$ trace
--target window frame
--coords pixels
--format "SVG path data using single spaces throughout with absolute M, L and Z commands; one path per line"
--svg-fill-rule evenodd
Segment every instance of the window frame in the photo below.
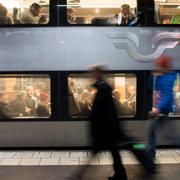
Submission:
M 112 71 L 106 71 L 105 74 L 134 74 L 136 78 L 136 113 L 134 117 L 118 117 L 119 120 L 128 121 L 144 120 L 147 119 L 147 111 L 146 106 L 147 108 L 148 104 L 146 104 L 147 95 L 146 90 L 147 92 L 146 88 L 147 88 L 145 83 L 147 78 L 147 74 L 150 73 L 146 71 L 130 70 L 114 70 L 116 71 L 110 70 Z M 76 122 L 83 121 L 87 121 L 91 120 L 87 117 L 81 118 L 74 118 L 70 117 L 69 113 L 68 100 L 68 95 L 66 92 L 66 95 L 65 93 L 67 105 L 66 103 L 67 109 L 66 114 L 67 120 L 65 121 L 71 121 Z M 78 75 L 87 73 L 85 72 L 87 71 L 68 71 L 66 74 L 66 84 L 68 84 L 68 77 L 72 74 Z
M 36 118 L 4 118 L 0 119 L 1 122 L 46 122 L 58 121 L 56 120 L 60 119 L 61 110 L 60 110 L 55 107 L 59 107 L 59 102 L 57 97 L 56 99 L 56 94 L 58 97 L 58 87 L 56 86 L 58 81 L 58 76 L 56 75 L 57 73 L 46 71 L 38 71 L 40 72 L 34 71 L 24 71 L 16 72 L 18 71 L 2 72 L 1 70 L 0 75 L 0 76 L 3 75 L 7 76 L 6 75 L 11 77 L 11 75 L 15 77 L 19 75 L 29 76 L 31 75 L 37 77 L 41 77 L 41 75 L 48 75 L 49 77 L 50 82 L 51 98 L 51 114 L 50 116 L 46 118 L 42 117 L 38 118 L 34 117 Z M 57 87 L 57 88 L 53 88 L 56 87 Z
M 58 5 L 58 1 L 54 0 L 49 0 L 49 22 L 46 24 L 0 24 L 0 28 L 6 27 L 10 27 L 14 28 L 19 27 L 47 27 L 56 26 L 58 25 L 57 21 L 58 23 L 58 13 L 59 15 L 57 5 Z

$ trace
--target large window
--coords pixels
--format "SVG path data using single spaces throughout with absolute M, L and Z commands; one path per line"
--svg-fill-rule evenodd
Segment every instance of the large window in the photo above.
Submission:
M 180 24 L 180 0 L 155 0 L 155 5 L 156 19 L 158 24 Z
M 0 24 L 5 24 L 3 25 L 12 24 L 47 24 L 49 21 L 49 0 L 0 0 Z
M 95 25 L 102 24 L 107 24 L 126 25 L 131 25 L 135 24 L 136 20 L 137 2 L 136 0 L 67 0 L 67 20 L 69 24 L 97 24 Z
M 38 118 L 46 118 L 50 117 L 51 113 L 51 104 L 50 77 L 47 75 L 0 75 L 0 82 L 2 82 L 0 90 L 0 118 L 10 118 L 8 119 L 15 118 L 21 119 Z
M 180 116 L 180 74 L 178 74 L 177 77 L 174 87 L 174 112 L 170 115 L 176 116 Z
M 73 118 L 75 118 L 88 117 L 91 111 L 93 99 L 96 92 L 96 89 L 92 88 L 92 83 L 93 83 L 91 78 L 83 74 L 77 75 L 73 75 L 73 74 L 69 76 L 68 80 L 69 92 L 68 90 L 69 106 L 69 115 Z M 137 88 L 136 76 L 133 74 L 107 74 L 106 78 L 109 83 L 112 87 L 113 91 L 112 93 L 115 105 L 116 105 L 118 116 L 132 117 L 135 116 L 136 112 L 136 86 Z

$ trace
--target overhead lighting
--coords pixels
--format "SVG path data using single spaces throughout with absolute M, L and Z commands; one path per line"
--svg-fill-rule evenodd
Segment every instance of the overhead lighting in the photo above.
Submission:
M 99 9 L 95 9 L 95 13 L 99 13 L 100 10 Z
M 180 6 L 178 6 L 177 9 L 180 9 Z
M 45 0 L 40 0 L 39 3 L 42 4 L 46 2 Z

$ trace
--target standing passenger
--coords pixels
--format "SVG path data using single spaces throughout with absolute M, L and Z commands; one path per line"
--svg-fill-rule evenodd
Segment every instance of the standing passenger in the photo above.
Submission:
M 29 7 L 31 8 L 27 11 L 24 11 L 21 15 L 20 20 L 22 24 L 42 24 L 46 23 L 46 19 L 45 16 L 41 15 L 41 7 L 38 3 L 34 3 Z
M 173 111 L 173 90 L 174 82 L 176 78 L 176 73 L 171 70 L 172 69 L 171 64 L 172 59 L 170 57 L 166 56 L 161 56 L 160 58 L 156 60 L 154 64 L 155 66 L 154 74 L 155 76 L 155 89 L 153 97 L 155 97 L 154 102 L 155 102 L 152 111 L 149 112 L 149 114 L 152 119 L 148 131 L 148 141 L 150 154 L 153 160 L 155 158 L 156 152 L 156 138 L 155 134 L 156 128 L 161 126 L 161 127 L 167 122 L 168 118 L 168 114 Z

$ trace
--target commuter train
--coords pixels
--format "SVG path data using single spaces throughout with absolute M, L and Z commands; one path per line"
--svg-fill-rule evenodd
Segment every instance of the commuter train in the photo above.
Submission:
M 91 65 L 96 64 L 103 64 L 107 66 L 106 73 L 107 79 L 113 88 L 113 97 L 118 101 L 117 108 L 119 120 L 123 122 L 128 133 L 135 136 L 142 141 L 146 141 L 147 128 L 148 124 L 148 110 L 152 108 L 153 100 L 152 92 L 153 90 L 153 84 L 149 82 L 154 59 L 166 54 L 171 56 L 174 60 L 173 66 L 176 71 L 180 70 L 180 28 L 178 19 L 180 12 L 178 1 L 169 2 L 148 0 L 140 1 L 106 1 L 103 5 L 101 1 L 77 0 L 72 1 L 68 0 L 56 1 L 31 1 L 28 5 L 25 0 L 23 5 L 17 0 L 13 7 L 0 0 L 0 3 L 4 4 L 10 12 L 14 13 L 14 6 L 23 13 L 33 3 L 40 3 L 43 16 L 47 18 L 47 23 L 42 23 L 36 24 L 32 22 L 24 23 L 15 23 L 15 19 L 11 24 L 0 24 L 0 112 L 1 117 L 0 128 L 0 148 L 80 148 L 90 146 L 89 129 L 89 115 L 91 108 L 93 96 L 95 92 L 91 87 L 92 80 L 86 72 Z M 133 23 L 125 25 L 115 24 L 112 13 L 116 14 L 123 5 L 129 3 L 130 9 L 136 16 Z M 175 99 L 174 112 L 170 114 L 170 118 L 176 129 L 180 129 L 180 95 L 180 77 L 178 74 L 174 89 Z M 166 141 L 162 138 L 163 134 L 161 132 L 158 137 L 158 145 L 175 145 L 171 142 Z M 168 19 L 170 24 L 166 25 L 162 24 L 162 16 Z M 159 7 L 158 13 L 155 12 L 155 8 Z M 163 131 L 170 131 L 167 126 Z M 7 104 L 5 108 L 3 104 Z

